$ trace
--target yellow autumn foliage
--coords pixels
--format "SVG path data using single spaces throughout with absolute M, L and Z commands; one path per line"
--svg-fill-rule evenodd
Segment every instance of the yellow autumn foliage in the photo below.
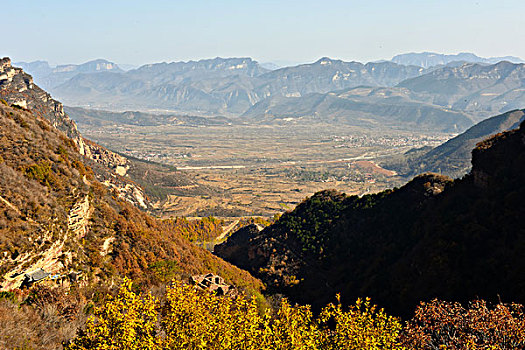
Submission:
M 237 349 L 247 350 L 336 349 L 402 349 L 397 341 L 401 327 L 399 321 L 372 306 L 369 300 L 358 300 L 356 305 L 345 312 L 340 304 L 331 304 L 324 308 L 318 318 L 314 316 L 309 306 L 293 306 L 284 299 L 278 310 L 260 312 L 255 298 L 247 299 L 241 296 L 235 297 L 221 297 L 179 282 L 175 282 L 167 288 L 164 306 L 149 294 L 139 296 L 131 290 L 131 281 L 125 280 L 117 296 L 95 311 L 95 315 L 89 319 L 85 331 L 81 332 L 66 348 L 72 350 L 97 349 L 113 350 L 152 349 Z
M 104 306 L 95 309 L 95 317 L 90 317 L 86 323 L 86 330 L 81 332 L 67 348 L 73 350 L 88 349 L 111 350 L 145 350 L 160 349 L 161 339 L 157 336 L 158 302 L 151 294 L 140 296 L 132 291 L 132 282 L 125 279 L 116 297 L 106 302 Z

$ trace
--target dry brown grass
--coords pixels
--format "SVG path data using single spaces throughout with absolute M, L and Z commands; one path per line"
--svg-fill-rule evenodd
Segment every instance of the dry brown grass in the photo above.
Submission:
M 45 302 L 39 305 L 31 305 L 21 304 L 15 301 L 6 299 L 0 299 L 0 349 L 48 350 L 61 349 L 63 348 L 62 344 L 73 338 L 76 334 L 77 330 L 84 325 L 87 317 L 83 311 L 83 305 L 80 304 L 76 305 L 78 310 L 72 314 L 64 314 L 60 306 L 55 303 Z

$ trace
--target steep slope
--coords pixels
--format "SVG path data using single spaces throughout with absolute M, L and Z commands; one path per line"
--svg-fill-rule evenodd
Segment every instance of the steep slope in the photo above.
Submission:
M 67 134 L 67 136 L 75 140 L 82 152 L 83 145 L 78 131 L 73 121 L 65 114 L 62 104 L 52 98 L 50 94 L 38 87 L 33 81 L 32 77 L 21 69 L 13 67 L 9 58 L 5 57 L 0 60 L 0 98 L 11 104 L 17 105 L 22 108 L 27 108 L 31 110 L 38 116 L 45 118 L 56 128 Z
M 77 129 L 76 125 L 64 111 L 63 105 L 51 97 L 51 95 L 33 83 L 32 77 L 21 69 L 13 67 L 9 58 L 2 58 L 0 62 L 0 98 L 5 100 L 8 104 L 31 110 L 33 114 L 47 119 L 54 127 L 63 132 L 75 142 L 81 155 L 85 156 L 95 169 L 95 173 L 99 180 L 120 192 L 121 197 L 147 210 L 149 205 L 145 200 L 146 196 L 141 188 L 121 175 L 125 175 L 126 171 L 131 165 L 130 160 L 83 138 Z
M 71 271 L 80 271 L 92 281 L 106 280 L 115 276 L 129 275 L 140 280 L 153 280 L 166 278 L 156 272 L 156 268 L 170 262 L 173 266 L 172 270 L 163 272 L 180 278 L 191 274 L 213 271 L 227 277 L 230 281 L 253 290 L 259 288 L 260 284 L 244 272 L 230 266 L 182 238 L 179 228 L 171 222 L 164 223 L 150 217 L 125 201 L 117 199 L 115 194 L 97 181 L 91 169 L 83 164 L 83 160 L 73 142 L 62 133 L 53 128 L 43 119 L 26 112 L 2 105 L 0 109 L 1 117 L 1 140 L 0 187 L 2 195 L 0 202 L 1 212 L 0 238 L 2 289 L 8 289 L 19 286 L 24 273 L 40 268 L 52 273 L 65 274 Z
M 171 167 L 120 155 L 82 137 L 77 129 L 76 125 L 65 112 L 62 104 L 54 99 L 46 92 L 33 83 L 32 77 L 19 68 L 12 67 L 9 58 L 4 58 L 0 67 L 0 96 L 10 104 L 15 104 L 23 108 L 27 107 L 35 114 L 42 116 L 49 120 L 55 127 L 64 132 L 75 141 L 81 154 L 86 157 L 85 161 L 93 170 L 98 180 L 114 190 L 124 199 L 145 210 L 152 210 L 154 202 L 166 200 L 168 195 L 188 194 L 188 192 L 195 194 L 209 195 L 212 190 L 198 185 L 186 174 Z M 158 123 L 180 123 L 211 124 L 212 120 L 196 117 L 153 115 L 130 112 L 121 115 L 117 113 L 108 116 L 101 111 L 93 111 L 89 112 L 72 109 L 77 117 L 98 121 L 114 118 L 118 121 L 132 123 L 135 119 L 140 123 L 148 123 L 154 120 Z M 216 117 L 218 123 L 225 119 Z M 148 180 L 144 178 L 145 174 L 149 174 Z
M 470 161 L 471 157 L 471 151 L 477 143 L 490 136 L 499 133 L 517 128 L 525 118 L 525 110 L 515 110 L 485 120 L 473 126 L 463 133 L 453 138 L 441 145 L 432 149 L 421 152 L 409 152 L 403 156 L 390 160 L 385 161 L 382 165 L 397 172 L 402 175 L 411 176 L 424 172 L 432 172 L 441 173 L 453 177 L 460 177 L 468 173 L 471 167 Z
M 329 300 L 340 291 L 349 303 L 357 297 L 368 296 L 395 314 L 406 315 L 421 301 L 436 297 L 446 299 L 465 301 L 478 297 L 494 300 L 525 302 L 525 277 L 522 272 L 524 268 L 525 230 L 521 217 L 525 210 L 525 204 L 522 199 L 525 194 L 525 123 L 519 129 L 501 134 L 479 144 L 473 152 L 473 168 L 471 174 L 462 179 L 453 181 L 447 177 L 429 174 L 418 176 L 401 188 L 363 197 L 351 196 L 329 191 L 318 193 L 298 206 L 294 211 L 283 215 L 277 222 L 259 233 L 252 232 L 243 239 L 235 239 L 215 248 L 218 255 L 259 276 L 272 288 L 284 293 L 297 301 L 319 305 Z
M 232 266 L 190 243 L 182 235 L 184 228 L 179 222 L 157 220 L 130 204 L 127 197 L 122 195 L 121 190 L 138 191 L 139 187 L 122 178 L 124 188 L 114 186 L 112 182 L 97 180 L 102 176 L 116 179 L 111 163 L 120 161 L 117 155 L 83 139 L 85 150 L 100 152 L 81 154 L 78 144 L 64 132 L 55 127 L 37 110 L 30 110 L 31 106 L 40 106 L 35 99 L 43 92 L 34 85 L 24 92 L 28 108 L 20 107 L 17 98 L 19 92 L 10 92 L 14 82 L 27 76 L 16 70 L 16 76 L 0 81 L 0 92 L 10 103 L 2 99 L 0 106 L 0 285 L 2 290 L 9 290 L 20 286 L 25 274 L 41 268 L 62 278 L 72 271 L 82 273 L 84 280 L 95 283 L 108 281 L 126 275 L 146 283 L 165 282 L 171 278 L 187 278 L 190 274 L 213 272 L 219 274 L 232 283 L 252 291 L 260 290 L 261 284 L 247 273 Z M 9 64 L 0 74 L 11 69 Z M 66 123 L 55 123 L 60 127 Z

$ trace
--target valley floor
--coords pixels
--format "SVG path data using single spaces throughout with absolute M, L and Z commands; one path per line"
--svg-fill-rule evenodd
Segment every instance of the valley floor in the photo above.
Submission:
M 207 193 L 171 196 L 168 201 L 156 203 L 161 216 L 205 216 L 209 215 L 230 217 L 255 215 L 268 216 L 291 209 L 305 198 L 320 190 L 335 188 L 348 194 L 361 194 L 377 192 L 383 189 L 401 185 L 406 180 L 375 165 L 372 161 L 403 152 L 414 147 L 435 146 L 450 138 L 449 133 L 422 134 L 388 130 L 374 131 L 352 127 L 323 125 L 308 125 L 291 123 L 282 125 L 240 125 L 193 127 L 183 126 L 168 126 L 156 127 L 121 125 L 104 126 L 78 125 L 86 137 L 118 152 L 139 158 L 175 166 L 189 174 L 201 186 L 214 189 L 213 194 Z

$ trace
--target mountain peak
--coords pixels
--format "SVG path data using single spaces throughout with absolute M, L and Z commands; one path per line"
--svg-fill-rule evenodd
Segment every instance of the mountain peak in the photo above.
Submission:
M 326 65 L 330 65 L 338 61 L 339 60 L 335 60 L 328 57 L 323 57 L 321 58 L 315 62 L 315 64 Z
M 11 59 L 9 57 L 5 57 L 1 59 L 0 60 L 0 69 L 3 70 L 6 68 L 11 67 Z
M 79 65 L 72 64 L 66 65 L 59 65 L 55 68 L 53 70 L 54 73 L 67 72 L 87 72 L 110 71 L 121 71 L 117 64 L 113 63 L 104 59 L 98 59 L 89 61 Z

